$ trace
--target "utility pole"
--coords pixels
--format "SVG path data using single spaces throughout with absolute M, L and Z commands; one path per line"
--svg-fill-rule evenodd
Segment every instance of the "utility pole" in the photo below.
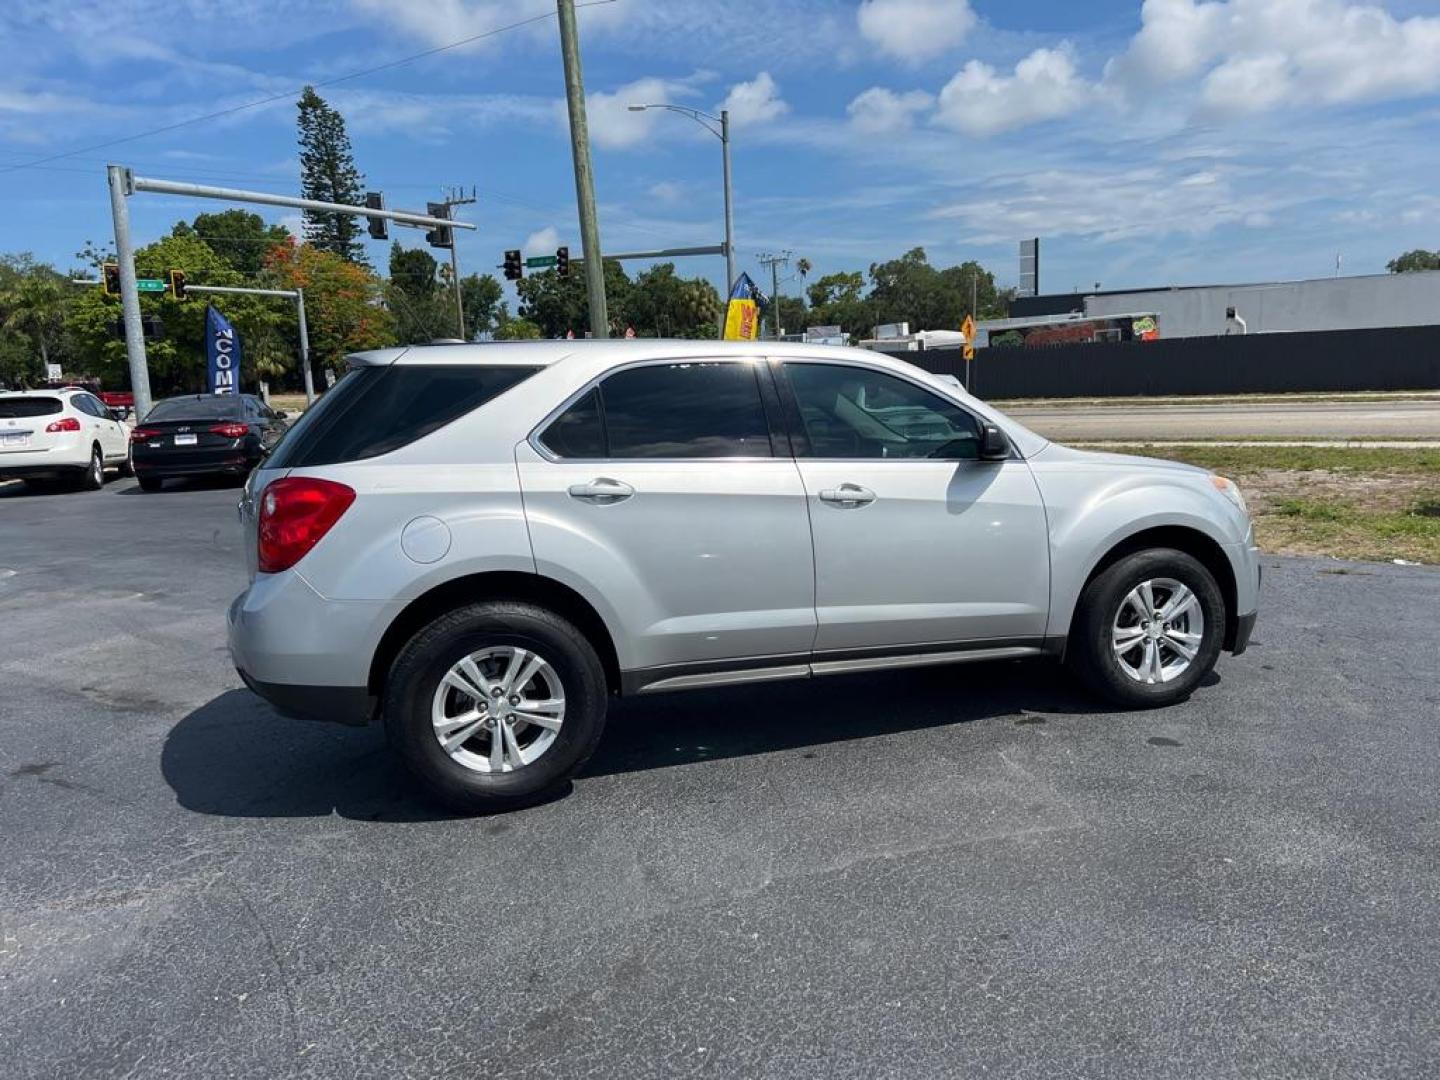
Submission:
M 458 246 L 452 233 L 450 251 L 452 275 L 457 323 L 457 337 L 462 340 L 468 340 L 465 331 L 463 304 L 457 253 Z M 443 202 L 449 216 L 454 217 L 449 212 L 455 207 L 477 202 L 474 189 L 469 197 L 463 196 L 463 189 L 455 188 L 450 190 Z
M 556 0 L 564 70 L 576 189 L 592 336 L 597 339 L 608 338 L 608 316 L 605 293 L 603 260 L 595 204 L 586 112 L 574 0 Z
M 725 295 L 727 300 L 735 279 L 735 262 L 733 224 L 733 207 L 730 144 L 730 128 L 729 113 L 727 109 L 722 109 L 720 114 L 723 170 L 725 244 L 727 278 L 725 286 Z
M 778 253 L 767 253 L 756 256 L 761 265 L 768 266 L 772 273 L 772 289 L 771 300 L 773 307 L 772 330 L 774 338 L 778 339 L 781 335 L 780 312 L 780 300 L 778 270 L 780 265 L 788 265 L 792 253 L 788 249 Z

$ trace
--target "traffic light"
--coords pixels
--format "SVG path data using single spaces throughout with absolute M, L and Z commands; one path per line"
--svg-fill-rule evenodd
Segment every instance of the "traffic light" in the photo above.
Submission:
M 371 238 L 382 241 L 388 239 L 388 232 L 389 220 L 384 218 L 368 217 L 368 231 Z M 384 203 L 383 192 L 366 192 L 365 203 L 367 209 L 378 210 L 384 210 Z
M 505 251 L 504 258 L 504 275 L 507 280 L 517 280 L 523 278 L 523 266 L 520 249 L 514 249 Z
M 568 275 L 570 262 L 568 246 L 561 247 L 556 250 L 556 261 L 555 268 L 558 275 L 563 277 Z
M 105 263 L 102 268 L 103 274 L 103 290 L 105 295 L 118 295 L 120 291 L 120 277 L 118 263 Z
M 453 248 L 453 229 L 448 226 L 440 226 L 428 231 L 426 235 L 427 242 L 430 246 L 440 248 Z M 433 218 L 450 219 L 450 208 L 447 203 L 427 203 L 427 214 Z
M 170 291 L 173 298 L 179 301 L 187 300 L 186 285 L 186 276 L 184 271 L 173 269 L 169 273 L 170 281 Z

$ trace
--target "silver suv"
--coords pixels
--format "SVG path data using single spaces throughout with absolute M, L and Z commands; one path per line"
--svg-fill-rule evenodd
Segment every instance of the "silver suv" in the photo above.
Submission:
M 1190 695 L 1224 650 L 1243 652 L 1255 620 L 1260 571 L 1245 503 L 1233 482 L 1181 464 L 1067 449 L 1041 438 L 949 383 L 902 361 L 865 351 L 772 343 L 566 342 L 442 345 L 359 354 L 338 385 L 300 419 L 250 479 L 240 506 L 252 581 L 229 609 L 229 650 L 244 682 L 286 714 L 361 724 L 382 716 L 394 748 L 433 795 L 461 810 L 515 806 L 542 796 L 579 770 L 600 739 L 610 696 L 1044 654 L 1066 660 L 1102 695 L 1124 706 L 1163 706 Z

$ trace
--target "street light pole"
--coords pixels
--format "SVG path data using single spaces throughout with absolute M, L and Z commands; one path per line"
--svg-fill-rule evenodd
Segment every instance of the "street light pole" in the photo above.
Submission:
M 718 117 L 696 109 L 664 103 L 634 103 L 627 106 L 629 111 L 638 112 L 650 109 L 662 109 L 686 115 L 721 140 L 722 148 L 723 186 L 726 270 L 727 278 L 724 291 L 727 298 L 736 276 L 734 242 L 732 178 L 730 145 L 730 123 L 728 110 L 722 109 Z
M 123 323 L 133 399 L 134 414 L 138 422 L 148 413 L 152 404 L 136 274 L 134 263 L 127 199 L 130 193 L 131 177 L 128 169 L 114 164 L 107 166 L 107 177 L 110 191 L 121 291 Z
M 608 317 L 605 292 L 603 259 L 595 204 L 582 73 L 579 51 L 574 0 L 556 0 L 565 80 L 580 228 L 585 268 L 592 337 L 599 339 L 608 338 Z

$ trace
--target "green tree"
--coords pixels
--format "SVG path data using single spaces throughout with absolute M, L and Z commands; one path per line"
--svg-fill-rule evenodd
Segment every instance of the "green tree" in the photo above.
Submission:
M 499 281 L 489 273 L 481 275 L 471 274 L 461 278 L 461 291 L 467 340 L 473 341 L 482 333 L 494 333 L 509 316 L 502 301 L 503 291 Z
M 1422 249 L 1416 249 L 1405 253 L 1390 261 L 1387 265 L 1387 269 L 1392 273 L 1403 273 L 1440 270 L 1440 251 L 1430 251 Z
M 389 262 L 389 280 L 387 296 L 395 320 L 397 339 L 404 344 L 421 343 L 455 335 L 456 329 L 452 295 L 448 287 L 442 290 L 436 261 L 425 249 L 405 249 L 397 242 L 392 244 Z
M 872 288 L 869 298 L 875 323 L 909 322 L 913 332 L 924 329 L 958 328 L 968 305 L 968 295 L 963 298 L 959 289 L 930 264 L 923 248 L 916 247 L 897 259 L 870 265 Z
M 782 332 L 788 335 L 803 332 L 805 328 L 813 322 L 810 311 L 801 297 L 782 294 L 778 301 L 779 309 L 779 320 Z
M 583 260 L 572 261 L 569 275 L 561 276 L 552 268 L 522 278 L 515 285 L 520 300 L 519 317 L 538 325 L 544 338 L 563 337 L 572 330 L 578 338 L 589 328 L 589 310 Z M 605 261 L 604 270 L 607 305 L 612 335 L 623 332 L 631 322 L 629 307 L 633 285 L 618 261 Z
M 530 340 L 542 338 L 541 327 L 535 323 L 523 318 L 512 318 L 503 322 L 495 332 L 495 340 Z
M 626 326 L 633 326 L 639 336 L 698 339 L 717 337 L 721 308 L 720 297 L 714 286 L 704 279 L 678 277 L 673 262 L 654 265 L 636 277 L 630 292 Z
M 10 381 L 39 381 L 45 370 L 44 365 L 53 362 L 65 364 L 65 313 L 72 287 L 48 265 L 38 263 L 28 254 L 0 258 L 0 334 L 12 340 L 6 351 L 5 371 L 0 376 Z
M 205 302 L 196 297 L 178 302 L 166 294 L 141 294 L 142 315 L 158 316 L 164 327 L 164 338 L 146 342 L 147 361 L 154 390 L 158 393 L 202 391 L 206 377 L 204 334 Z M 263 297 L 228 296 L 215 302 L 240 333 L 244 353 L 241 386 L 251 386 L 255 377 L 274 377 L 293 365 L 293 350 L 283 328 L 293 321 L 285 302 Z M 94 288 L 84 290 L 70 302 L 66 320 L 67 332 L 84 358 L 83 372 L 100 376 L 109 385 L 122 385 L 127 375 L 127 357 L 124 342 L 113 335 L 111 325 L 121 317 L 120 301 Z M 171 269 L 184 270 L 190 283 L 231 286 L 247 284 L 245 278 L 221 259 L 205 242 L 193 235 L 171 235 L 135 252 L 136 272 L 141 277 L 162 277 Z
M 822 277 L 808 287 L 807 292 L 810 305 L 810 325 L 836 325 L 853 338 L 867 337 L 874 322 L 871 317 L 869 304 L 863 294 L 865 285 L 863 273 L 857 271 L 833 273 Z
M 190 223 L 178 222 L 172 230 L 172 236 L 196 236 L 202 240 L 231 268 L 245 275 L 256 275 L 263 269 L 265 258 L 271 248 L 290 239 L 288 231 L 281 225 L 267 225 L 259 215 L 242 209 L 232 209 L 217 213 L 201 213 Z
M 973 260 L 946 269 L 940 272 L 941 281 L 947 291 L 959 294 L 963 313 L 971 313 L 972 293 L 972 279 L 976 308 L 973 313 L 976 319 L 1001 318 L 1005 316 L 1007 299 L 996 286 L 993 273 Z M 942 329 L 958 328 L 958 323 L 956 327 L 938 327 Z M 928 329 L 937 327 L 922 327 Z
M 298 122 L 301 174 L 301 195 L 306 199 L 355 205 L 360 202 L 364 179 L 354 163 L 352 150 L 343 117 L 307 85 L 298 103 Z M 354 264 L 368 265 L 360 238 L 360 227 L 355 216 L 332 212 L 304 211 L 305 240 L 315 248 L 333 253 Z

